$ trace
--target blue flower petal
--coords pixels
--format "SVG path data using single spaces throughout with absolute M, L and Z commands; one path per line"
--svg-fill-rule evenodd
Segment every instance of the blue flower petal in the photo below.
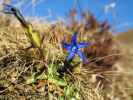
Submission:
M 77 42 L 77 34 L 79 33 L 76 32 L 74 33 L 73 34 L 71 41 L 72 44 L 76 44 Z
M 62 47 L 68 50 L 72 49 L 71 48 L 71 44 L 66 43 L 62 43 Z
M 7 4 L 3 4 L 3 11 L 4 13 L 13 14 L 14 12 L 12 11 L 16 9 L 16 8 L 12 6 Z
M 79 50 L 78 52 L 77 52 L 83 62 L 83 63 L 87 63 L 88 61 L 86 57 L 83 52 Z
M 69 54 L 66 59 L 68 61 L 69 61 L 76 55 L 74 54 L 78 54 L 83 62 L 84 64 L 88 63 L 88 61 L 86 57 L 83 52 L 80 51 L 80 48 L 83 48 L 90 45 L 90 43 L 85 42 L 77 43 L 77 34 L 79 34 L 75 32 L 75 34 L 74 32 L 71 40 L 71 44 L 69 44 L 65 43 L 65 37 L 62 43 L 62 47 L 67 49 L 69 53 Z
M 28 23 L 27 23 L 22 15 L 18 9 L 11 5 L 5 4 L 2 5 L 4 6 L 3 9 L 4 7 L 3 12 L 6 14 L 12 14 L 16 16 L 14 17 L 18 17 L 17 18 L 21 23 L 23 26 L 27 28 L 28 27 Z
M 78 44 L 78 48 L 82 48 L 86 47 L 90 45 L 90 43 L 86 42 L 81 42 Z
M 70 52 L 66 59 L 68 61 L 70 61 L 75 55 L 75 53 L 74 52 Z

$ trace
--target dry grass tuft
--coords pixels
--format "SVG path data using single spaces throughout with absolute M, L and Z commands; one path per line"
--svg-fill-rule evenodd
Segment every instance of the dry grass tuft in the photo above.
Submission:
M 54 25 L 47 22 L 40 22 L 36 20 L 31 22 L 34 28 L 40 33 L 43 38 L 43 46 L 44 50 L 43 59 L 42 56 L 38 49 L 35 48 L 25 49 L 31 45 L 24 33 L 23 29 L 17 21 L 4 15 L 0 15 L 1 18 L 0 23 L 0 92 L 1 96 L 7 94 L 8 94 L 8 98 L 11 97 L 15 99 L 20 98 L 23 100 L 37 98 L 40 100 L 45 97 L 46 100 L 68 100 L 74 98 L 77 100 L 133 100 L 133 91 L 129 89 L 132 85 L 132 75 L 128 73 L 130 69 L 126 72 L 127 67 L 123 67 L 123 65 L 119 59 L 125 55 L 120 51 L 119 46 L 116 40 L 109 31 L 110 27 L 107 22 L 100 23 L 96 20 L 94 16 L 88 12 L 85 12 L 82 14 L 83 18 L 80 22 L 75 19 L 76 14 L 76 10 L 72 10 L 70 13 L 69 25 L 67 25 L 62 22 L 55 23 Z M 81 63 L 76 65 L 71 71 L 70 74 L 66 74 L 60 78 L 56 70 L 65 64 L 66 51 L 63 50 L 60 44 L 64 37 L 64 34 L 67 38 L 68 43 L 73 31 L 77 31 L 80 33 L 78 40 L 83 41 L 93 42 L 93 45 L 83 50 L 87 56 L 89 63 L 85 65 Z M 65 80 L 68 83 L 65 86 Z M 25 93 L 30 93 L 29 96 Z M 72 63 L 74 64 L 77 62 L 75 61 Z M 32 96 L 31 97 L 31 93 L 34 93 Z M 12 96 L 14 92 L 15 96 Z

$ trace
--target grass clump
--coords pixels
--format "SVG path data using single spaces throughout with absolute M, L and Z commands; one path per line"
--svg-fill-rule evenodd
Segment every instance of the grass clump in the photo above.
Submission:
M 76 14 L 76 10 L 70 10 L 69 22 L 70 23 L 66 24 L 60 21 L 54 24 L 47 22 L 32 21 L 33 29 L 37 29 L 43 39 L 41 44 L 43 49 L 43 53 L 40 49 L 34 47 L 28 48 L 31 44 L 25 35 L 25 32 L 19 23 L 13 18 L 9 18 L 5 16 L 0 23 L 0 70 L 0 95 L 9 95 L 6 97 L 16 99 L 21 98 L 25 100 L 27 99 L 52 100 L 110 100 L 116 98 L 126 98 L 126 96 L 119 95 L 125 91 L 121 92 L 119 84 L 124 80 L 121 75 L 121 73 L 119 73 L 120 80 L 118 82 L 118 77 L 115 76 L 119 70 L 115 65 L 121 55 L 117 43 L 112 35 L 109 30 L 110 27 L 107 22 L 101 22 L 103 23 L 98 22 L 92 14 L 85 12 L 82 15 L 83 18 L 80 22 L 75 19 Z M 86 64 L 79 62 L 79 58 L 77 57 L 71 61 L 66 61 L 67 52 L 61 47 L 61 43 L 66 35 L 66 41 L 70 43 L 73 31 L 77 31 L 79 34 L 78 41 L 84 41 L 91 42 L 94 44 L 82 50 L 85 54 L 89 62 Z M 112 94 L 117 91 L 118 93 Z M 16 23 L 13 26 L 12 23 Z M 5 15 L 1 15 L 2 17 Z M 118 90 L 114 89 L 117 88 Z

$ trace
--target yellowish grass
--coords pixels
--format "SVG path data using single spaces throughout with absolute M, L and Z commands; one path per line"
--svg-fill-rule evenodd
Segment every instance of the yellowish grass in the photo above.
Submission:
M 53 25 L 48 22 L 41 22 L 36 19 L 31 22 L 34 28 L 40 33 L 42 37 L 44 37 L 43 41 L 44 53 L 44 59 L 40 58 L 40 53 L 36 48 L 32 48 L 27 50 L 25 48 L 29 47 L 30 44 L 26 36 L 25 36 L 23 28 L 20 26 L 19 22 L 13 19 L 12 20 L 7 17 L 2 15 L 0 22 L 0 78 L 0 85 L 3 89 L 0 92 L 1 94 L 11 92 L 13 91 L 18 94 L 23 91 L 24 92 L 30 91 L 35 92 L 41 92 L 44 96 L 44 85 L 48 83 L 48 87 L 52 90 L 56 90 L 57 94 L 62 95 L 63 89 L 47 81 L 40 82 L 39 87 L 41 88 L 38 88 L 32 84 L 28 85 L 23 82 L 23 81 L 28 79 L 32 74 L 33 76 L 35 70 L 46 73 L 45 67 L 48 68 L 49 66 L 59 62 L 63 65 L 63 61 L 64 61 L 66 56 L 66 52 L 62 49 L 61 45 L 61 41 L 64 39 L 64 35 L 68 36 L 67 41 L 70 41 L 71 33 L 72 35 L 72 30 L 70 30 L 60 21 L 54 25 Z M 131 49 L 126 49 L 121 46 L 122 52 L 115 52 L 112 50 L 116 50 L 118 45 L 115 40 L 115 46 L 109 50 L 110 54 L 105 55 L 97 57 L 89 58 L 90 63 L 86 65 L 81 64 L 77 66 L 74 70 L 76 72 L 71 72 L 71 75 L 73 84 L 79 91 L 83 100 L 133 100 L 133 82 L 132 65 L 133 67 L 132 60 L 132 55 L 127 51 Z M 116 56 L 124 57 L 120 61 L 116 63 L 111 67 L 107 66 L 107 65 L 103 67 L 102 65 L 98 66 L 96 63 L 97 61 L 109 59 Z M 86 32 L 82 26 L 79 27 L 80 33 L 81 31 L 79 40 L 90 41 L 90 39 L 82 37 L 87 35 L 83 32 L 89 34 L 89 38 L 93 37 L 91 33 L 98 31 L 96 29 L 92 29 Z M 19 95 L 18 97 L 25 98 L 25 97 Z M 105 35 L 101 38 L 106 38 Z M 86 54 L 90 54 L 86 51 L 85 49 Z M 91 48 L 87 48 L 88 51 Z M 100 48 L 95 48 L 98 50 Z M 107 63 L 107 61 L 104 62 Z

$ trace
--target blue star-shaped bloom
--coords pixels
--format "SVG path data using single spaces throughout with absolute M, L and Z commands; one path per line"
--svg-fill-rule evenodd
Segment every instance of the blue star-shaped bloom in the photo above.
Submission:
M 65 42 L 65 39 L 62 43 L 63 48 L 67 49 L 69 51 L 69 55 L 67 56 L 66 60 L 69 61 L 76 55 L 74 54 L 78 54 L 83 62 L 83 63 L 87 63 L 87 59 L 85 55 L 84 54 L 80 49 L 88 46 L 89 45 L 91 44 L 87 42 L 83 42 L 77 43 L 77 34 L 79 33 L 75 32 L 72 37 L 71 42 L 70 44 L 69 44 Z

